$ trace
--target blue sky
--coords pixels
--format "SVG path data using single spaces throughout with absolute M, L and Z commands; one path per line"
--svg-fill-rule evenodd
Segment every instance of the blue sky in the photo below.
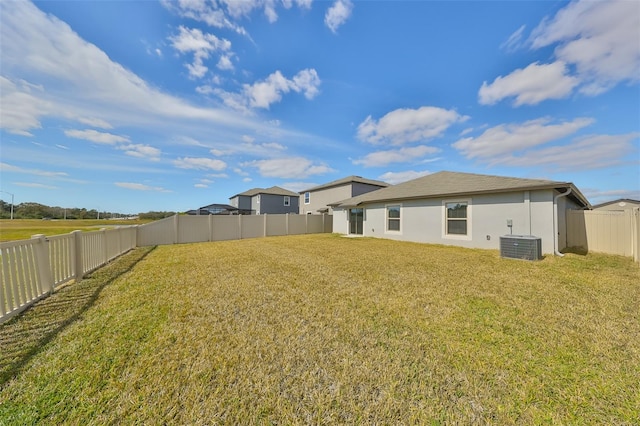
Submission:
M 397 183 L 442 170 L 573 181 L 593 204 L 619 198 L 640 198 L 640 3 L 636 1 L 510 2 L 246 0 L 122 1 L 83 2 L 67 1 L 26 2 L 0 1 L 0 72 L 1 108 L 0 195 L 5 201 L 26 202 L 127 213 L 156 210 L 183 211 L 212 203 L 227 203 L 230 196 L 251 188 L 278 186 L 298 191 L 350 175 Z

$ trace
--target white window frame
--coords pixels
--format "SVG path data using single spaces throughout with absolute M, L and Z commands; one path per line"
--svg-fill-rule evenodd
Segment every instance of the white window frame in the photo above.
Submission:
M 259 193 L 257 196 L 257 204 L 260 204 L 260 200 L 261 196 Z
M 305 192 L 304 195 L 304 204 L 306 205 L 310 204 L 310 192 Z
M 457 198 L 455 199 L 446 199 L 442 201 L 442 238 L 445 239 L 460 240 L 464 240 L 468 241 L 472 240 L 472 198 Z M 451 204 L 453 203 L 462 203 L 466 204 L 467 208 L 466 210 L 467 214 L 466 220 L 467 224 L 467 234 L 448 234 L 447 231 L 448 218 L 447 215 L 447 204 Z
M 402 224 L 403 208 L 401 203 L 392 203 L 388 204 L 385 204 L 385 233 L 394 234 L 402 234 Z M 389 230 L 389 207 L 399 207 L 400 218 L 391 218 L 391 220 L 398 220 L 399 224 L 399 230 Z
M 284 206 L 290 206 L 290 196 L 284 196 Z

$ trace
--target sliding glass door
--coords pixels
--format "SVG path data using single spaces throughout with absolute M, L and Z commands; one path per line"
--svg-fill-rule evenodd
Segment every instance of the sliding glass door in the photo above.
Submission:
M 364 212 L 362 208 L 349 209 L 349 233 L 356 235 L 363 235 L 363 228 Z

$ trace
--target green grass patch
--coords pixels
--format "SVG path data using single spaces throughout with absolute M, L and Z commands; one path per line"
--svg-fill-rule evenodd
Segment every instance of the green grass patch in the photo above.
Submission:
M 69 233 L 75 230 L 90 231 L 98 230 L 107 227 L 118 226 L 137 225 L 150 222 L 150 220 L 52 220 L 30 219 L 2 219 L 0 222 L 0 242 L 26 239 L 30 239 L 33 235 L 42 234 L 49 236 Z
M 160 247 L 148 253 L 137 250 L 117 261 L 88 280 L 66 288 L 0 328 L 0 378 L 0 424 L 107 424 L 111 423 L 168 424 L 638 424 L 640 420 L 640 272 L 630 259 L 600 255 L 548 257 L 538 263 L 500 259 L 498 252 L 360 238 L 343 238 L 333 235 L 309 235 Z M 28 343 L 31 330 L 47 329 L 46 309 L 54 320 L 56 308 L 77 297 L 82 308 L 67 315 L 70 319 L 52 329 L 22 353 L 18 343 L 9 361 L 5 349 L 16 336 Z

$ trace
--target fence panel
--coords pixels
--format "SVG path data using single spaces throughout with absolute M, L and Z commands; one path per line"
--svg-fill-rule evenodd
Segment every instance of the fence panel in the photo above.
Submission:
M 237 215 L 222 216 L 212 216 L 212 234 L 211 241 L 221 241 L 239 239 L 241 238 L 240 227 L 240 220 L 242 220 L 242 216 Z
M 137 241 L 138 246 L 162 245 L 175 243 L 175 234 L 174 217 L 168 217 L 154 222 L 138 226 Z
M 208 216 L 182 216 L 178 216 L 178 234 L 177 243 L 192 243 L 209 241 L 209 230 L 208 232 L 209 225 Z
M 307 218 L 313 215 L 290 215 L 289 218 L 288 234 L 293 235 L 306 234 L 307 232 L 306 226 L 307 222 Z
M 587 211 L 567 210 L 567 247 L 580 247 L 588 251 L 628 256 L 636 256 L 638 241 L 637 243 L 638 233 L 633 231 L 637 225 L 637 212 L 631 211 Z
M 241 239 L 252 238 L 256 238 L 265 236 L 265 215 L 240 215 L 241 221 Z
M 0 323 L 12 317 L 40 299 L 47 293 L 48 289 L 42 282 L 37 257 L 38 250 L 42 244 L 46 244 L 43 238 L 2 243 L 0 246 L 1 268 L 0 291 Z
M 75 242 L 73 234 L 66 234 L 53 236 L 48 238 L 49 242 L 49 259 L 54 288 L 57 287 L 75 278 Z
M 266 215 L 266 236 L 282 236 L 287 235 L 287 223 L 289 215 Z

